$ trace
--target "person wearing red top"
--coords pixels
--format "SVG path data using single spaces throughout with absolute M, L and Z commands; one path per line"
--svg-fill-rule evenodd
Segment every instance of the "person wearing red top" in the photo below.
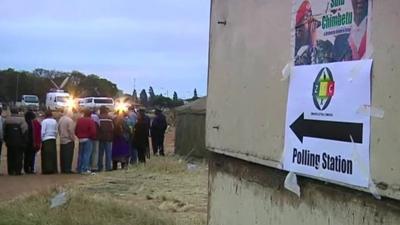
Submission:
M 25 120 L 28 125 L 28 144 L 26 150 L 25 148 L 24 157 L 24 170 L 26 174 L 31 174 L 35 173 L 35 162 L 36 152 L 40 151 L 41 145 L 41 126 L 40 122 L 36 119 L 36 114 L 32 111 L 30 110 L 25 113 Z
M 96 127 L 95 123 L 91 118 L 91 113 L 88 109 L 84 113 L 84 117 L 78 119 L 76 124 L 75 133 L 79 140 L 78 166 L 77 171 L 82 174 L 91 174 L 90 167 L 90 158 L 92 151 L 92 143 L 96 138 Z

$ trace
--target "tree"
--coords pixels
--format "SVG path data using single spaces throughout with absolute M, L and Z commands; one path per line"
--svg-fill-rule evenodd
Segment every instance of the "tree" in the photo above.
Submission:
M 178 96 L 176 92 L 174 90 L 173 97 L 173 101 L 177 101 L 178 100 Z
M 94 74 L 87 76 L 80 80 L 79 84 L 76 87 L 70 83 L 70 84 L 67 88 L 67 90 L 78 88 L 77 93 L 78 95 L 82 97 L 89 96 L 104 96 L 113 97 L 117 95 L 118 91 L 118 90 L 117 86 L 113 83 L 105 79 L 103 79 Z
M 148 104 L 148 97 L 146 92 L 145 89 L 141 89 L 143 90 L 140 92 L 140 101 L 142 105 L 147 106 Z
M 149 90 L 149 97 L 150 99 L 155 97 L 155 94 L 153 89 L 150 85 Z
M 149 90 L 149 96 L 148 101 L 149 105 L 151 105 L 152 107 L 153 103 L 153 102 L 155 98 L 155 94 L 153 89 L 150 85 Z
M 170 97 L 164 97 L 161 93 L 160 95 L 154 96 L 153 103 L 154 106 L 163 107 L 163 108 L 166 107 L 171 107 L 172 105 L 172 99 L 168 98 Z
M 137 102 L 138 100 L 136 89 L 134 89 L 132 94 L 132 98 L 134 102 Z
M 197 90 L 195 87 L 194 92 L 194 96 L 193 94 L 192 100 L 197 100 L 198 99 Z

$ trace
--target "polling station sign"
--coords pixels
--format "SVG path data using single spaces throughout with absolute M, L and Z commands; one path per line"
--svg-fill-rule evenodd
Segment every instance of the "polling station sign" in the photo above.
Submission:
M 370 81 L 372 60 L 357 60 L 357 61 L 299 66 L 294 67 L 290 80 L 285 129 L 285 140 L 283 166 L 285 170 L 333 181 L 364 187 L 368 187 L 370 173 L 369 169 L 370 129 L 370 117 L 366 114 L 359 113 L 359 108 L 371 105 L 371 90 Z
M 307 65 L 325 63 L 366 59 L 370 57 L 371 48 L 370 44 L 370 33 L 372 0 L 294 0 L 293 6 L 292 27 L 292 35 L 293 57 L 294 65 Z

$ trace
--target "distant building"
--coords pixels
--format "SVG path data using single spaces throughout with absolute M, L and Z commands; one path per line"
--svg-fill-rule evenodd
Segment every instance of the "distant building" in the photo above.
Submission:
M 185 105 L 175 108 L 175 124 L 176 128 L 175 147 L 175 153 L 183 156 L 196 157 L 206 157 L 207 153 L 205 143 L 205 129 L 206 107 L 206 103 L 207 99 L 208 98 L 204 97 Z

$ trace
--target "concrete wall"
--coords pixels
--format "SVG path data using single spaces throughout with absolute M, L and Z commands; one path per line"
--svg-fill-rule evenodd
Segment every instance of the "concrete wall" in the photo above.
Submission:
M 252 224 L 289 225 L 293 224 L 318 225 L 400 225 L 400 205 L 398 201 L 387 199 L 377 201 L 372 195 L 335 185 L 325 183 L 307 178 L 300 178 L 299 183 L 302 188 L 301 198 L 284 189 L 283 184 L 286 173 L 282 171 L 213 153 L 210 158 L 209 171 L 209 212 L 208 217 L 209 225 L 248 225 Z
M 206 131 L 206 145 L 208 150 L 279 169 L 283 149 L 284 131 L 288 86 L 288 81 L 281 81 L 281 71 L 291 58 L 291 31 L 292 0 L 212 0 L 211 6 L 209 76 Z M 381 195 L 400 200 L 400 121 L 399 117 L 400 107 L 400 95 L 397 88 L 400 83 L 400 30 L 397 25 L 400 20 L 400 0 L 374 0 L 372 14 L 373 18 L 371 36 L 374 49 L 373 60 L 374 58 L 372 85 L 372 105 L 385 109 L 385 115 L 383 119 L 372 118 L 371 141 L 371 175 Z M 226 21 L 226 25 L 219 23 Z
M 283 184 L 286 173 L 279 170 L 283 147 L 288 81 L 281 81 L 281 71 L 291 58 L 291 32 L 292 0 L 211 0 L 209 76 L 206 127 L 206 147 L 215 154 L 210 161 L 209 190 L 209 224 L 357 224 L 400 224 L 400 118 L 400 95 L 397 88 L 400 83 L 400 30 L 397 25 L 400 20 L 400 0 L 375 0 L 373 6 L 372 38 L 374 64 L 372 74 L 372 104 L 385 110 L 384 119 L 371 118 L 371 176 L 383 199 L 378 201 L 366 190 L 361 191 L 349 186 L 340 186 L 299 176 L 302 196 L 298 198 L 284 189 Z

